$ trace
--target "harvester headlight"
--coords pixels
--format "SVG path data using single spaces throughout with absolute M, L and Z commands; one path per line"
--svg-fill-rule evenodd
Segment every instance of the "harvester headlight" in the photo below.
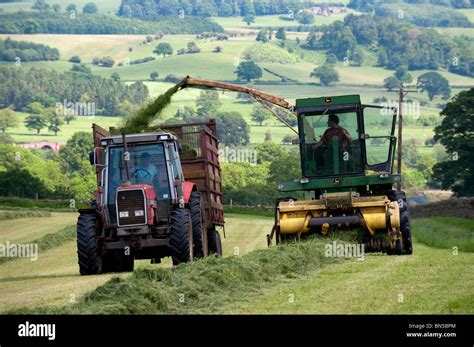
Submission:
M 300 183 L 303 184 L 309 183 L 309 179 L 306 177 L 304 177 L 300 179 Z
M 283 190 L 284 187 L 283 184 L 282 185 L 281 183 L 277 185 L 277 189 L 279 190 Z
M 388 178 L 389 174 L 388 176 L 388 173 L 382 173 L 382 175 L 381 173 L 379 177 L 382 178 Z
M 119 213 L 119 217 L 122 218 L 128 218 L 129 216 L 129 212 L 127 211 L 122 211 Z

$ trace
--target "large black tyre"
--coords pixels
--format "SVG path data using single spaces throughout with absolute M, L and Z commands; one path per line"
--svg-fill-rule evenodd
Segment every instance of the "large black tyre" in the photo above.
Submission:
M 413 253 L 411 230 L 408 207 L 406 196 L 405 192 L 401 191 L 392 191 L 389 195 L 389 199 L 392 201 L 396 201 L 399 203 L 400 219 L 400 229 L 402 236 L 402 249 L 401 254 L 407 254 L 409 255 Z
M 173 265 L 178 265 L 178 264 L 187 262 L 191 260 L 190 244 L 189 240 L 191 223 L 191 217 L 190 210 L 185 208 L 178 208 L 171 211 L 171 226 L 170 224 L 171 234 L 169 242 L 171 252 Z
M 191 215 L 193 236 L 193 256 L 196 258 L 200 258 L 204 256 L 204 247 L 202 237 L 202 200 L 201 193 L 197 191 L 192 191 L 189 202 Z
M 212 229 L 208 229 L 207 233 L 209 250 L 209 255 L 213 254 L 219 257 L 223 255 L 222 249 L 222 245 L 220 235 L 218 231 L 213 228 Z
M 403 254 L 406 254 L 411 255 L 413 252 L 412 241 L 411 232 L 411 228 L 409 218 L 408 210 L 404 210 L 406 211 L 401 211 L 400 216 L 401 231 L 402 235 L 403 245 Z
M 97 217 L 95 213 L 81 213 L 78 218 L 77 227 L 77 248 L 79 269 L 81 275 L 88 275 L 97 274 L 99 271 L 99 267 L 97 255 L 96 226 L 97 228 Z

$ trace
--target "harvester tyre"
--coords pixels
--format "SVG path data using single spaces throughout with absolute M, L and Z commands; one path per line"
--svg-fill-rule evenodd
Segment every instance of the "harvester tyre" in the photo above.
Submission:
M 197 191 L 192 191 L 189 202 L 190 207 L 192 224 L 193 238 L 193 257 L 200 258 L 204 256 L 204 249 L 202 237 L 202 200 L 201 193 Z
M 98 265 L 96 232 L 97 218 L 96 214 L 90 213 L 79 214 L 77 225 L 77 248 L 79 269 L 81 275 L 88 275 L 97 274 L 99 270 Z
M 221 238 L 219 232 L 213 228 L 208 230 L 208 238 L 209 250 L 209 254 L 213 254 L 219 257 L 223 256 Z
M 171 211 L 171 223 L 170 227 L 171 231 L 171 234 L 169 242 L 171 253 L 173 265 L 176 265 L 190 261 L 191 259 L 190 245 L 189 238 L 192 234 L 190 229 L 191 225 L 191 214 L 189 209 L 183 208 L 179 208 Z
M 413 252 L 411 233 L 411 229 L 409 217 L 408 210 L 405 210 L 400 212 L 400 227 L 402 236 L 403 244 L 403 254 L 411 255 Z

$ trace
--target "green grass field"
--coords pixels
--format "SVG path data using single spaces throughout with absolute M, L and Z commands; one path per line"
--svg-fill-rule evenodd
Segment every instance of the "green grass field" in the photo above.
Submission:
M 79 13 L 81 13 L 84 5 L 90 2 L 94 2 L 97 6 L 100 12 L 102 13 L 114 15 L 119 8 L 121 0 L 101 0 L 97 1 L 85 0 L 70 0 L 66 1 L 62 0 L 50 0 L 46 2 L 50 5 L 58 4 L 61 6 L 61 10 L 64 12 L 68 4 L 75 4 L 77 7 Z M 35 1 L 29 0 L 25 1 L 12 2 L 4 3 L 0 3 L 0 11 L 6 13 L 10 13 L 20 11 L 30 11 Z
M 266 282 L 248 277 L 247 282 L 240 282 L 238 291 L 234 279 L 227 284 L 216 282 L 213 286 L 227 286 L 225 291 L 213 297 L 213 303 L 206 294 L 195 307 L 187 305 L 181 308 L 169 302 L 172 312 L 219 313 L 331 314 L 336 313 L 416 313 L 440 314 L 451 313 L 474 313 L 474 270 L 471 265 L 474 260 L 474 253 L 464 252 L 454 255 L 450 247 L 446 249 L 433 248 L 419 242 L 425 220 L 412 220 L 415 242 L 413 256 L 392 256 L 377 254 L 366 254 L 364 261 L 349 260 L 343 261 L 312 261 L 299 269 L 298 274 L 269 267 L 269 271 L 277 271 L 281 274 Z M 107 288 L 127 288 L 130 273 L 81 277 L 78 273 L 75 241 L 68 241 L 57 247 L 41 252 L 37 261 L 32 263 L 29 259 L 17 259 L 0 265 L 0 311 L 4 312 L 25 307 L 32 308 L 39 307 L 60 308 L 81 300 L 82 295 L 104 284 L 113 277 L 119 277 L 126 282 L 115 282 Z M 266 249 L 265 237 L 273 223 L 273 218 L 269 217 L 235 214 L 226 214 L 226 238 L 222 238 L 225 256 L 244 255 L 257 249 Z M 5 221 L 0 221 L 0 242 L 12 241 L 27 242 L 47 233 L 56 232 L 61 226 L 74 224 L 77 213 L 57 213 L 52 218 L 52 222 L 38 230 L 38 219 L 24 219 L 24 228 L 15 227 L 15 234 L 5 232 L 14 228 Z M 171 264 L 167 261 L 155 266 L 144 260 L 135 262 L 142 277 L 136 284 L 148 285 L 146 278 L 154 274 L 156 269 L 162 268 L 165 272 L 158 276 L 165 276 Z M 469 238 L 472 246 L 472 221 L 456 218 L 445 218 L 442 222 L 453 224 L 452 231 Z M 106 308 L 96 303 L 106 300 L 111 309 L 115 297 L 95 292 L 86 311 L 93 312 Z M 176 276 L 172 283 L 182 289 L 188 298 L 194 298 L 192 282 L 180 282 Z M 208 265 L 192 266 L 199 271 L 219 271 L 219 264 L 211 260 Z M 278 252 L 253 254 L 251 259 L 276 259 Z M 241 264 L 241 271 L 251 271 L 243 257 L 241 262 L 237 259 L 226 262 Z M 156 308 L 137 305 L 135 309 L 138 314 L 142 309 L 152 313 Z M 288 254 L 283 250 L 281 256 L 292 258 L 291 253 L 303 251 L 295 248 Z M 186 266 L 177 272 L 188 277 L 194 273 L 188 272 Z M 309 252 L 318 251 L 316 247 L 323 247 L 326 241 L 322 240 Z M 232 271 L 223 265 L 220 271 Z M 156 311 L 164 312 L 163 305 Z M 291 270 L 296 264 L 288 264 Z M 151 271 L 148 276 L 144 271 Z M 439 220 L 431 220 L 436 224 Z

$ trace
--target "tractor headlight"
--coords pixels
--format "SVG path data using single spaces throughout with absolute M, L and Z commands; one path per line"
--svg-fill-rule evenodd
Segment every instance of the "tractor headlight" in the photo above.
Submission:
M 122 218 L 128 218 L 129 216 L 129 212 L 127 211 L 122 211 L 119 213 L 119 217 Z

